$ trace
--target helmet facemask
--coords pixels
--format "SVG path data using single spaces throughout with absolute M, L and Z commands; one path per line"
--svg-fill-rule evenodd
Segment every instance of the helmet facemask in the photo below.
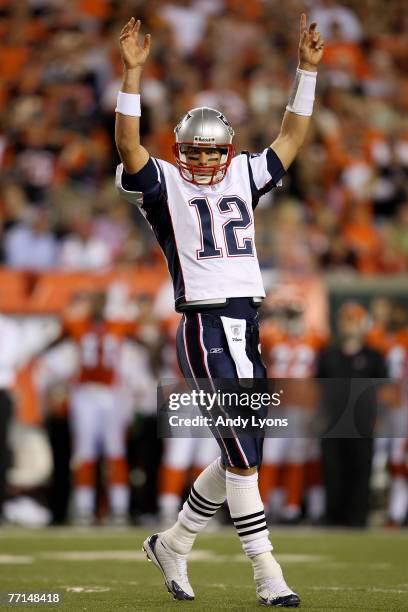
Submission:
M 223 180 L 224 178 L 234 153 L 234 148 L 231 144 L 214 147 L 214 151 L 220 151 L 220 159 L 217 164 L 205 166 L 195 164 L 188 161 L 187 154 L 188 150 L 192 147 L 198 148 L 196 143 L 175 143 L 173 147 L 173 151 L 181 176 L 188 182 L 199 185 L 213 185 Z M 206 146 L 201 148 L 207 149 L 210 147 Z

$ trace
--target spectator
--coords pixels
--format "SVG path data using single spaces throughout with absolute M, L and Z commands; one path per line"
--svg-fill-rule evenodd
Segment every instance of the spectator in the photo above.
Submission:
M 55 266 L 57 260 L 58 248 L 57 240 L 51 231 L 49 213 L 39 210 L 31 210 L 31 219 L 29 223 L 22 222 L 12 227 L 6 232 L 5 241 L 5 261 L 8 266 L 19 269 L 34 270 L 46 270 Z
M 342 305 L 337 318 L 338 341 L 320 352 L 315 377 L 333 379 L 323 386 L 322 408 L 325 421 L 330 425 L 327 429 L 329 436 L 322 439 L 322 461 L 323 477 L 326 493 L 327 524 L 332 525 L 339 525 L 351 527 L 366 527 L 369 508 L 369 486 L 373 448 L 373 429 L 376 412 L 376 400 L 373 388 L 366 389 L 364 382 L 355 384 L 353 378 L 360 380 L 366 378 L 386 378 L 387 372 L 383 356 L 379 352 L 367 347 L 364 343 L 367 321 L 367 313 L 359 303 L 349 302 Z M 349 431 L 336 430 L 341 437 L 331 437 L 330 432 L 340 422 L 348 407 L 353 393 L 357 394 L 352 407 L 354 420 Z
M 176 49 L 183 55 L 191 55 L 204 35 L 207 14 L 217 10 L 217 6 L 212 3 L 208 3 L 207 10 L 204 2 L 193 2 L 193 0 L 174 0 L 171 2 L 165 2 L 159 11 L 159 16 L 169 24 L 173 31 L 173 38 Z
M 92 221 L 88 218 L 76 218 L 71 225 L 72 232 L 67 235 L 62 241 L 60 253 L 60 264 L 62 268 L 67 269 L 79 270 L 88 269 L 99 269 L 108 266 L 112 263 L 112 253 L 105 241 L 92 233 Z
M 319 23 L 319 29 L 326 40 L 331 41 L 332 28 L 333 24 L 337 24 L 343 38 L 351 41 L 360 42 L 363 34 L 362 26 L 355 12 L 349 8 L 336 3 L 335 0 L 321 0 L 313 9 L 311 15 L 311 19 Z

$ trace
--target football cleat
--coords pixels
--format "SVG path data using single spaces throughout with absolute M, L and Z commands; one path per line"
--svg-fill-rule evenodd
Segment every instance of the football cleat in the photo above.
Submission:
M 187 572 L 187 555 L 181 555 L 171 550 L 160 536 L 160 534 L 154 534 L 146 539 L 143 544 L 143 549 L 146 553 L 147 559 L 153 562 L 163 574 L 166 588 L 173 596 L 177 600 L 194 600 L 194 592 L 189 582 Z
M 300 597 L 290 589 L 282 578 L 277 578 L 275 579 L 269 579 L 257 586 L 256 592 L 258 601 L 264 606 L 285 607 L 298 607 L 300 604 Z

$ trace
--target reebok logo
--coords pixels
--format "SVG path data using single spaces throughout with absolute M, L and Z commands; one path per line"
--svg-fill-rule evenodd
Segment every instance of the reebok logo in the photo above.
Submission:
M 194 144 L 201 143 L 208 143 L 212 144 L 215 143 L 215 138 L 213 137 L 209 137 L 199 136 L 195 135 L 193 140 Z
M 223 353 L 223 348 L 220 347 L 218 348 L 219 347 L 210 349 L 210 354 L 216 354 Z

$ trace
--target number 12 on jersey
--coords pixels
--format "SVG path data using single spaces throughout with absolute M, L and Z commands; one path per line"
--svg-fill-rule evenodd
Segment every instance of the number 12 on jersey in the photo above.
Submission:
M 224 196 L 219 200 L 217 204 L 219 211 L 223 214 L 233 212 L 235 205 L 235 210 L 239 213 L 239 217 L 231 218 L 222 225 L 223 229 L 224 239 L 227 257 L 254 256 L 253 246 L 253 242 L 252 238 L 243 237 L 240 241 L 244 244 L 239 244 L 237 230 L 246 229 L 252 224 L 252 220 L 245 202 L 237 196 Z M 201 240 L 201 248 L 197 250 L 197 258 L 201 259 L 216 258 L 223 257 L 223 249 L 216 242 L 214 230 L 214 217 L 207 197 L 197 197 L 189 201 L 189 205 L 195 207 L 200 228 Z

